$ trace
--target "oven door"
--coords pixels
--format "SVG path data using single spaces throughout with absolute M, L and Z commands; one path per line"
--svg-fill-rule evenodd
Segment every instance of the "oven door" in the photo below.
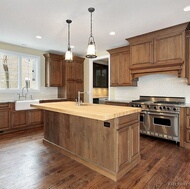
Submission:
M 148 115 L 147 111 L 141 111 L 140 116 L 140 132 L 142 133 L 146 133 L 148 128 Z
M 150 125 L 152 125 L 149 127 L 154 127 L 155 135 L 158 134 L 158 137 L 160 133 L 161 135 L 159 136 L 165 136 L 178 137 L 179 135 L 179 115 L 177 114 L 163 113 L 153 112 L 149 112 Z

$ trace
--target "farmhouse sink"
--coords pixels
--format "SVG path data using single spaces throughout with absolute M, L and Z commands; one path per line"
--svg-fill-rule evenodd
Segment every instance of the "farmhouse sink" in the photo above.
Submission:
M 30 104 L 39 104 L 39 99 L 34 99 L 36 100 L 20 100 L 15 102 L 15 110 L 23 110 L 36 109 L 32 107 L 31 108 Z

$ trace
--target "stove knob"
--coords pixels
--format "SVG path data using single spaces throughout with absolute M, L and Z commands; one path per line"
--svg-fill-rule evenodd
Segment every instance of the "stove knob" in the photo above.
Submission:
M 138 107 L 142 107 L 139 103 L 137 106 Z
M 178 109 L 174 107 L 173 110 L 176 111 Z
M 155 111 L 157 108 L 155 105 L 154 107 Z
M 147 105 L 147 108 L 150 108 L 150 105 Z
M 164 111 L 166 108 L 166 106 L 163 106 Z
M 164 107 L 160 106 L 160 110 L 164 109 L 162 108 Z
M 132 103 L 132 107 L 135 107 L 134 103 L 133 105 Z
M 167 110 L 171 110 L 171 108 L 169 107 L 167 107 Z

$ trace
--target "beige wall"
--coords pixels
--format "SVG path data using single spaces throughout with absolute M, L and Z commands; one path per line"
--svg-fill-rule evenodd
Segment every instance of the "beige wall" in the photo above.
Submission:
M 41 62 L 41 67 L 40 71 L 41 75 L 40 80 L 40 90 L 37 92 L 32 92 L 33 97 L 36 98 L 57 98 L 57 88 L 55 87 L 45 87 L 45 60 L 43 56 L 43 55 L 45 52 L 43 51 L 32 49 L 24 47 L 8 44 L 4 43 L 0 43 L 0 49 L 4 50 L 17 52 L 29 54 L 37 56 L 40 56 Z M 13 99 L 13 100 L 17 99 L 17 93 L 21 91 L 9 92 L 3 92 L 3 90 L 0 94 L 0 100 L 6 100 Z

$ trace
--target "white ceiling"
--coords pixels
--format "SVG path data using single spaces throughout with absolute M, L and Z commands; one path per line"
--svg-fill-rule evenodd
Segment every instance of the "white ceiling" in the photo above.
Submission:
M 3 42 L 50 52 L 64 53 L 67 49 L 67 27 L 66 19 L 71 19 L 71 44 L 76 47 L 72 50 L 75 55 L 84 57 L 86 52 L 88 40 L 90 33 L 90 14 L 88 11 L 88 7 L 93 7 L 96 9 L 93 15 L 93 36 L 94 36 L 97 48 L 97 52 L 101 52 L 113 48 L 125 45 L 127 45 L 127 41 L 124 39 L 171 26 L 190 21 L 190 12 L 184 12 L 183 8 L 190 5 L 190 0 L 66 0 L 0 0 L 0 42 Z M 115 31 L 117 35 L 113 36 L 108 35 L 110 31 Z M 42 39 L 35 39 L 36 34 L 42 36 Z

